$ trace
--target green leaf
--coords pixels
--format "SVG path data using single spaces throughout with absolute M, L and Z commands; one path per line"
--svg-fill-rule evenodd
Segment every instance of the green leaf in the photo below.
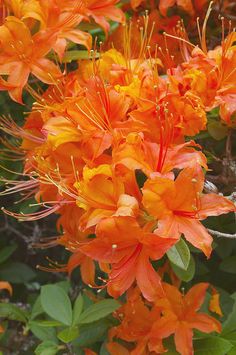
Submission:
M 64 290 L 60 287 L 56 285 L 46 285 L 41 287 L 41 303 L 44 310 L 49 316 L 58 321 L 66 325 L 71 325 L 72 321 L 72 309 L 70 300 L 68 296 Z
M 88 51 L 84 50 L 73 50 L 71 51 L 67 51 L 64 56 L 62 62 L 65 63 L 69 63 L 73 61 L 73 60 L 90 59 L 91 57 L 90 53 Z M 99 53 L 96 53 L 95 58 L 99 58 Z
M 57 354 L 57 353 L 59 349 L 58 345 L 52 341 L 44 341 L 44 342 L 37 346 L 37 348 L 35 350 L 35 354 L 38 355 L 53 355 Z
M 236 345 L 234 345 L 227 354 L 228 355 L 235 355 L 236 353 Z
M 36 274 L 29 266 L 23 263 L 19 262 L 8 262 L 2 266 L 0 270 L 0 279 L 2 279 L 10 282 L 11 283 L 19 284 L 20 283 L 26 283 L 30 281 L 35 278 Z
M 38 296 L 32 308 L 31 315 L 30 314 L 30 319 L 34 319 L 35 318 L 39 315 L 43 313 L 44 313 L 44 311 L 41 304 L 40 296 Z
M 37 324 L 42 327 L 47 328 L 55 327 L 59 327 L 63 326 L 63 323 L 55 320 L 36 320 L 38 321 L 33 321 L 35 325 L 36 324 Z
M 80 324 L 90 323 L 98 320 L 105 317 L 116 310 L 120 307 L 120 303 L 115 300 L 111 299 L 106 299 L 94 304 L 85 310 L 81 315 L 79 321 Z
M 231 342 L 222 338 L 218 337 L 212 337 L 208 338 L 205 338 L 197 340 L 194 341 L 194 355 L 227 355 L 230 350 L 231 350 L 232 346 Z
M 58 339 L 65 343 L 68 343 L 74 340 L 79 337 L 79 331 L 78 327 L 69 327 L 71 328 L 67 328 L 58 333 Z
M 195 274 L 195 261 L 192 255 L 191 255 L 189 264 L 186 270 L 182 269 L 175 265 L 171 263 L 171 265 L 175 273 L 182 281 L 187 282 L 191 281 L 193 278 Z
M 3 248 L 0 252 L 0 263 L 2 263 L 6 261 L 14 252 L 17 248 L 17 244 L 14 244 L 7 246 Z
M 212 137 L 216 140 L 221 140 L 225 138 L 227 136 L 228 130 L 227 126 L 222 124 L 219 120 L 210 119 L 208 125 L 207 124 L 208 131 L 211 137 Z
M 11 320 L 16 320 L 25 323 L 27 322 L 28 314 L 27 312 L 20 309 L 15 305 L 10 303 L 0 303 L 0 317 L 5 318 L 7 318 Z
M 101 341 L 105 340 L 105 335 L 107 331 L 111 324 L 106 320 L 101 320 L 103 321 L 98 321 L 93 323 L 87 324 L 81 326 L 80 331 L 79 338 L 74 341 L 73 340 L 73 344 L 76 348 L 80 348 L 87 347 L 97 342 L 98 341 L 102 342 Z
M 229 273 L 236 274 L 236 255 L 228 257 L 225 259 L 224 259 L 220 265 L 220 270 L 224 271 Z
M 29 322 L 28 326 L 31 331 L 36 337 L 42 341 L 50 340 L 51 341 L 57 342 L 56 331 L 54 328 L 47 328 L 40 326 L 40 323 L 32 321 L 33 322 Z
M 236 303 L 235 301 L 233 308 L 231 312 L 226 320 L 223 325 L 222 336 L 224 336 L 229 333 L 236 330 Z
M 173 264 L 180 268 L 180 269 L 187 270 L 190 260 L 190 253 L 189 249 L 187 245 L 184 241 L 183 239 L 180 239 L 178 243 L 177 243 L 173 246 L 167 251 L 167 255 L 172 264 Z
M 83 303 L 84 305 L 83 298 L 82 294 L 79 294 L 75 301 L 73 311 L 73 320 L 72 324 L 75 325 L 79 324 L 79 320 L 81 313 L 83 309 Z
M 71 285 L 69 281 L 68 280 L 64 280 L 64 281 L 57 282 L 56 285 L 60 287 L 67 293 L 68 293 L 71 287 Z
M 206 274 L 209 273 L 209 270 L 205 264 L 206 263 L 204 263 L 199 260 L 197 260 L 196 267 L 196 275 L 200 275 L 201 276 Z

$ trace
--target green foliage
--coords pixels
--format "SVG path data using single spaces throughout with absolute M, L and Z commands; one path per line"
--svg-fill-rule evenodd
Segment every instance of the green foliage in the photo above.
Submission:
M 0 226 L 2 231 L 0 241 L 0 279 L 11 283 L 13 287 L 13 296 L 9 299 L 7 294 L 4 290 L 0 307 L 1 324 L 6 328 L 6 332 L 0 336 L 0 347 L 4 347 L 0 353 L 5 355 L 5 348 L 14 349 L 10 346 L 14 338 L 24 339 L 19 344 L 24 344 L 29 340 L 32 344 L 28 351 L 23 350 L 24 355 L 42 355 L 67 354 L 69 349 L 72 354 L 84 355 L 83 347 L 89 347 L 94 350 L 100 355 L 109 355 L 106 346 L 109 328 L 117 324 L 111 314 L 118 309 L 123 299 L 115 300 L 107 298 L 106 292 L 102 290 L 105 299 L 98 298 L 95 291 L 91 298 L 88 289 L 79 279 L 77 275 L 72 277 L 71 283 L 61 274 L 44 273 L 36 270 L 36 265 L 45 265 L 45 256 L 58 261 L 63 264 L 68 258 L 67 252 L 46 250 L 28 251 L 30 243 L 37 244 L 42 237 L 56 235 L 55 230 L 51 230 L 51 225 L 55 225 L 55 220 L 52 216 L 47 222 L 33 223 L 29 226 L 8 219 L 9 229 Z M 234 293 L 236 281 L 236 241 L 223 238 L 219 239 L 214 238 L 214 250 L 209 261 L 195 248 L 191 247 L 182 239 L 166 253 L 174 272 L 187 288 L 192 284 L 199 282 L 208 282 L 217 287 L 220 292 L 220 304 L 224 315 L 220 320 L 223 326 L 222 334 L 213 336 L 196 332 L 194 338 L 194 354 L 201 355 L 236 355 L 236 297 Z M 216 172 L 212 179 L 225 174 L 225 167 L 232 170 L 227 164 L 225 157 L 225 150 L 227 135 L 229 131 L 228 127 L 219 120 L 219 109 L 213 109 L 208 115 L 207 131 L 201 132 L 193 139 L 201 144 L 208 159 L 209 169 L 207 177 Z M 10 115 L 21 125 L 24 120 L 24 111 L 29 110 L 34 99 L 25 91 L 23 100 L 27 107 L 12 102 L 7 94 L 1 92 L 0 99 L 0 108 L 1 114 Z M 209 218 L 203 223 L 209 228 L 226 233 L 235 233 L 235 216 L 232 214 Z M 11 196 L 3 201 L 2 205 L 9 205 L 15 212 L 29 213 L 36 212 L 39 208 L 34 198 L 16 203 L 17 199 Z M 74 44 L 69 44 L 61 64 L 70 66 L 73 61 L 88 59 L 91 53 Z M 0 160 L 0 176 L 13 181 L 18 178 L 18 173 L 22 171 L 22 162 Z M 81 23 L 81 29 L 88 31 L 97 38 L 97 42 L 105 39 L 104 31 L 92 22 Z M 140 170 L 135 170 L 136 182 L 141 190 L 148 177 Z M 216 181 L 217 188 L 226 195 L 231 193 L 232 186 L 226 182 Z M 164 342 L 168 350 L 165 355 L 177 355 L 172 337 Z M 205 312 L 209 312 L 208 308 L 210 294 L 203 307 Z M 117 23 L 111 23 L 111 32 L 117 27 Z M 236 139 L 232 139 L 232 154 L 235 146 Z M 4 222 L 1 213 L 0 222 Z M 95 59 L 100 56 L 96 52 Z M 170 11 L 175 12 L 174 6 Z M 27 241 L 28 236 L 33 239 Z
M 233 347 L 230 341 L 228 341 L 220 337 L 207 337 L 207 338 L 196 340 L 194 343 L 194 353 L 197 355 L 227 355 L 228 353 L 232 348 Z
M 187 269 L 185 269 L 181 268 L 176 265 L 171 263 L 173 269 L 175 273 L 182 281 L 187 282 L 191 281 L 193 278 L 195 274 L 195 263 L 194 258 L 191 254 L 190 259 Z
M 186 243 L 185 243 L 183 239 L 180 239 L 178 243 L 175 244 L 172 248 L 167 251 L 167 255 L 172 264 L 183 270 L 187 270 L 190 262 L 190 252 L 188 247 Z
M 56 354 L 59 350 L 64 348 L 65 344 L 69 344 L 79 351 L 85 346 L 98 342 L 106 333 L 108 328 L 111 324 L 111 320 L 107 317 L 120 307 L 120 303 L 112 299 L 107 299 L 96 302 L 96 303 L 85 301 L 87 297 L 80 293 L 76 298 L 73 305 L 67 293 L 68 285 L 67 281 L 54 284 L 46 285 L 42 286 L 40 294 L 35 300 L 29 312 L 21 309 L 15 305 L 10 303 L 0 303 L 0 317 L 6 319 L 20 322 L 24 327 L 24 333 L 27 334 L 31 333 L 37 340 L 41 342 L 35 349 L 35 354 Z
M 87 59 L 91 58 L 91 57 L 88 51 L 84 50 L 71 50 L 66 52 L 63 58 L 63 62 L 66 63 L 70 63 L 75 60 Z M 96 52 L 95 58 L 98 58 L 99 56 L 98 52 L 97 54 Z
M 119 308 L 120 306 L 119 302 L 113 299 L 108 299 L 104 300 L 94 304 L 85 310 L 81 315 L 78 322 L 81 324 L 85 324 L 94 322 L 100 319 L 105 317 L 113 312 Z
M 70 300 L 68 296 L 64 290 L 60 287 L 56 285 L 46 285 L 41 288 L 41 303 L 42 307 L 47 314 L 54 319 L 66 325 L 70 326 L 72 323 L 72 309 Z
M 26 283 L 34 279 L 36 275 L 32 268 L 25 264 L 20 262 L 9 262 L 1 266 L 0 271 L 0 280 L 4 279 L 10 282 L 11 283 L 19 284 L 24 283 Z
M 45 341 L 39 345 L 38 346 L 35 351 L 35 354 L 38 355 L 53 355 L 57 354 L 57 353 L 59 349 L 58 345 L 51 341 Z
M 14 320 L 25 323 L 27 322 L 27 312 L 24 311 L 15 305 L 10 303 L 0 303 L 0 317 L 2 318 L 6 318 L 10 320 Z

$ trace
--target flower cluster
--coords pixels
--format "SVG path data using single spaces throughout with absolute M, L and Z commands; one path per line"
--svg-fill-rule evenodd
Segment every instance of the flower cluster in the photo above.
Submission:
M 121 354 L 126 355 L 130 354 L 134 355 L 145 354 L 160 354 L 166 352 L 162 341 L 173 333 L 176 349 L 181 355 L 188 355 L 193 353 L 192 341 L 193 333 L 193 329 L 197 329 L 205 333 L 209 333 L 215 331 L 220 333 L 221 327 L 220 322 L 206 314 L 198 312 L 203 302 L 209 285 L 206 283 L 200 283 L 194 286 L 184 295 L 175 287 L 167 283 L 163 283 L 164 295 L 151 304 L 141 298 L 139 290 L 134 288 L 129 290 L 127 297 L 127 303 L 118 310 L 115 316 L 121 321 L 120 325 L 111 329 L 110 334 L 110 341 L 107 346 L 111 355 Z M 136 346 L 130 352 L 123 346 L 117 342 L 113 342 L 114 338 L 118 338 L 128 342 L 136 343 Z
M 111 337 L 117 337 L 128 342 L 137 342 L 137 347 L 131 354 L 161 353 L 165 351 L 161 340 L 174 333 L 177 350 L 184 355 L 192 354 L 192 328 L 205 332 L 220 331 L 219 323 L 206 315 L 196 313 L 203 302 L 208 284 L 195 285 L 184 297 L 177 287 L 164 282 L 156 264 L 183 236 L 190 244 L 199 249 L 209 258 L 212 250 L 212 238 L 201 222 L 209 216 L 215 216 L 236 210 L 233 202 L 215 193 L 204 193 L 204 172 L 208 169 L 207 160 L 200 147 L 191 137 L 206 129 L 206 112 L 219 106 L 221 118 L 231 127 L 234 123 L 236 95 L 234 83 L 236 78 L 235 31 L 222 40 L 221 45 L 213 50 L 207 51 L 204 26 L 201 37 L 201 48 L 192 45 L 183 34 L 179 39 L 171 38 L 179 44 L 183 58 L 181 64 L 176 66 L 167 48 L 165 52 L 157 46 L 150 47 L 153 31 L 149 31 L 148 16 L 144 19 L 137 57 L 132 51 L 132 38 L 129 26 L 124 27 L 124 44 L 122 50 L 113 49 L 90 52 L 90 60 L 81 60 L 77 70 L 62 74 L 52 61 L 43 57 L 53 48 L 60 58 L 64 52 L 67 39 L 90 47 L 90 36 L 74 28 L 84 19 L 92 16 L 103 28 L 107 29 L 106 17 L 122 21 L 121 10 L 114 10 L 115 1 L 90 1 L 86 2 L 66 1 L 46 1 L 40 0 L 23 7 L 10 0 L 6 10 L 15 15 L 8 17 L 0 28 L 1 50 L 1 75 L 9 75 L 7 81 L 2 78 L 2 84 L 14 100 L 20 101 L 22 92 L 30 72 L 44 82 L 52 84 L 42 95 L 30 88 L 36 102 L 23 127 L 18 127 L 10 120 L 2 122 L 3 131 L 22 139 L 20 148 L 25 154 L 24 174 L 27 179 L 17 182 L 13 181 L 5 194 L 23 190 L 26 198 L 34 196 L 42 210 L 28 215 L 5 212 L 22 220 L 36 220 L 52 213 L 58 213 L 58 231 L 64 230 L 62 235 L 49 241 L 46 245 L 62 245 L 72 253 L 67 265 L 58 269 L 70 273 L 79 265 L 82 279 L 88 285 L 101 288 L 106 287 L 109 295 L 116 298 L 128 291 L 127 303 L 121 312 L 121 325 L 111 331 Z M 95 262 L 106 276 L 103 285 L 99 284 L 95 277 Z M 39 21 L 39 31 L 33 34 L 35 21 Z M 111 341 L 109 345 L 112 354 L 117 345 Z M 134 331 L 128 332 L 130 324 Z M 50 9 L 52 3 L 56 10 Z
M 59 0 L 32 0 L 28 1 L 22 0 L 4 0 L 0 5 L 1 24 L 0 28 L 0 90 L 8 90 L 12 99 L 20 103 L 22 102 L 22 90 L 26 86 L 30 74 L 32 74 L 37 78 L 43 82 L 52 85 L 56 84 L 60 80 L 63 75 L 59 67 L 45 56 L 52 50 L 58 55 L 58 59 L 62 60 L 68 41 L 85 46 L 89 50 L 92 44 L 92 38 L 90 34 L 79 29 L 78 26 L 84 21 L 93 20 L 107 32 L 110 28 L 107 18 L 119 22 L 124 22 L 124 15 L 121 10 L 114 7 L 118 0 L 89 0 L 85 1 L 79 0 L 71 0 L 67 1 Z M 7 75 L 7 81 L 2 77 Z

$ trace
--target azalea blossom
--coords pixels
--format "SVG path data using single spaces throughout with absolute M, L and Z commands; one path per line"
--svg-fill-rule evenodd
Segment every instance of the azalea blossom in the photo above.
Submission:
M 202 194 L 204 180 L 204 176 L 201 169 L 189 168 L 185 168 L 179 174 L 175 180 L 173 180 L 163 177 L 156 177 L 147 180 L 143 188 L 143 204 L 149 213 L 158 220 L 158 227 L 154 232 L 160 235 L 179 239 L 182 233 L 187 240 L 197 248 L 201 249 L 209 259 L 211 252 L 212 238 L 205 227 L 199 222 L 207 217 L 235 211 L 235 207 L 234 203 L 223 197 L 213 193 L 207 194 Z

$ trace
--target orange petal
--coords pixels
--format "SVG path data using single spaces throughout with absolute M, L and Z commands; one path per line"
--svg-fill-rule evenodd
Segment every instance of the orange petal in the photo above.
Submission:
M 12 288 L 12 287 L 8 282 L 2 281 L 0 281 L 0 289 L 4 289 L 8 290 L 8 291 L 10 294 L 11 296 L 13 291 Z
M 152 266 L 148 255 L 147 255 L 144 250 L 140 255 L 137 263 L 135 273 L 136 271 L 136 277 L 137 283 L 143 295 L 147 300 L 152 301 L 154 301 L 159 295 L 159 297 L 164 295 L 163 288 L 162 290 L 161 280 L 158 274 L 154 269 Z
M 175 196 L 175 184 L 172 180 L 164 178 L 159 178 L 159 177 L 152 180 L 150 178 L 146 181 L 142 190 L 143 194 L 143 202 L 142 200 L 144 206 L 151 215 L 161 220 L 165 215 L 165 217 L 173 213 L 172 212 L 169 207 Z
M 169 8 L 174 6 L 176 1 L 174 0 L 160 0 L 159 6 L 159 10 L 161 14 L 165 17 L 167 16 L 167 12 Z
M 209 305 L 209 309 L 210 311 L 215 313 L 222 317 L 223 315 L 220 305 L 220 295 L 214 287 L 211 287 L 212 291 L 212 293 Z
M 236 211 L 236 207 L 234 203 L 226 198 L 213 193 L 208 193 L 210 194 L 206 194 L 201 197 L 200 207 L 200 211 L 198 212 L 199 216 L 200 219 L 204 219 L 208 217 L 209 216 L 217 216 L 219 215 L 228 213 L 232 211 Z
M 71 41 L 71 42 L 79 44 L 84 46 L 89 50 L 91 49 L 92 43 L 92 38 L 90 34 L 77 29 L 72 29 L 74 30 L 65 31 L 67 32 L 63 33 L 63 37 Z
M 110 355 L 129 355 L 130 353 L 126 348 L 119 344 L 115 342 L 110 342 L 106 344 L 106 346 L 108 350 Z
M 184 299 L 185 299 L 187 306 L 188 304 L 189 311 L 195 311 L 199 310 L 204 301 L 207 289 L 209 287 L 209 283 L 200 283 L 195 285 L 189 290 Z
M 141 4 L 143 0 L 131 0 L 131 6 L 134 10 L 135 9 Z
M 50 84 L 56 84 L 58 79 L 62 77 L 62 74 L 58 67 L 54 63 L 47 59 L 43 58 L 41 58 L 34 62 L 35 63 L 31 65 L 32 74 L 33 74 L 40 80 L 45 83 Z
M 87 257 L 85 257 L 84 260 L 81 265 L 81 277 L 83 281 L 85 284 L 94 286 L 95 284 L 95 280 L 94 282 L 95 276 L 95 266 L 94 262 L 91 258 Z
M 160 319 L 157 320 L 154 324 L 151 331 L 151 335 L 153 338 L 157 338 L 162 339 L 168 337 L 175 332 L 176 329 L 178 324 L 176 317 L 172 316 L 165 316 Z
M 196 198 L 197 194 L 203 190 L 204 180 L 204 175 L 202 170 L 200 166 L 196 166 L 192 168 L 186 168 L 182 170 L 178 176 L 175 181 L 175 187 L 177 192 L 176 197 L 172 205 L 173 210 L 193 211 L 193 205 L 196 204 Z
M 126 256 L 118 263 L 113 265 L 111 273 L 109 275 L 109 280 L 107 288 L 109 293 L 112 297 L 116 298 L 122 295 L 133 283 L 138 272 L 137 269 L 137 265 L 139 261 L 139 257 L 141 249 L 140 244 L 132 248 L 134 249 L 129 250 Z
M 192 330 L 183 322 L 182 323 L 176 330 L 174 338 L 176 347 L 176 350 L 182 355 L 192 355 L 194 354 L 193 350 L 193 346 L 192 342 L 193 334 Z
M 212 247 L 211 247 L 213 239 L 204 226 L 197 220 L 192 219 L 188 218 L 184 218 L 178 217 L 178 227 L 180 232 L 184 234 L 185 238 L 193 245 L 197 248 L 203 251 L 203 252 L 209 259 L 212 249 Z
M 220 322 L 214 318 L 206 314 L 200 313 L 199 314 L 195 314 L 192 319 L 193 320 L 189 320 L 189 326 L 191 326 L 191 327 L 199 330 L 204 333 L 210 333 L 215 331 L 216 332 L 220 333 L 222 327 Z

